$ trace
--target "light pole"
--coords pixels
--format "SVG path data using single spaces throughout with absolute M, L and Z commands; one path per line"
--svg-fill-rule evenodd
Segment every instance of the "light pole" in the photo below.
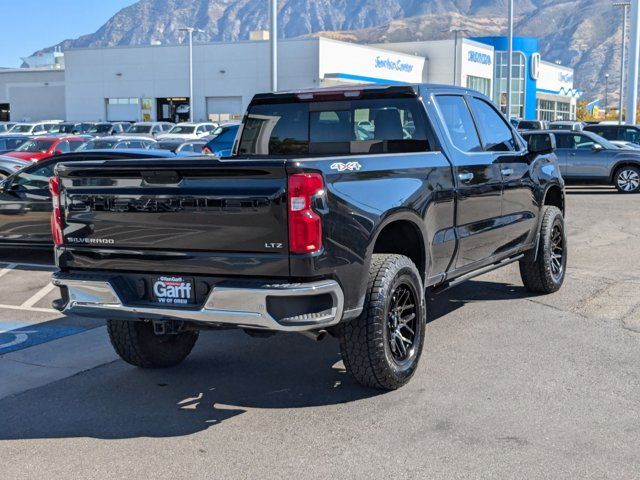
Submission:
M 454 43 L 453 78 L 453 84 L 454 86 L 458 85 L 457 74 L 458 76 L 458 42 L 460 33 L 467 33 L 470 31 L 467 29 L 455 28 L 447 31 L 449 33 L 454 33 Z
M 277 64 L 278 60 L 278 47 L 277 42 L 278 28 L 278 24 L 277 20 L 278 16 L 278 0 L 270 0 L 270 40 L 271 62 L 271 88 L 273 92 L 278 92 L 278 68 Z
M 177 31 L 183 31 L 188 33 L 189 47 L 189 121 L 193 123 L 193 106 L 194 102 L 193 95 L 193 32 L 202 33 L 205 31 L 191 27 L 187 27 L 185 28 L 178 28 Z
M 627 22 L 628 10 L 630 6 L 630 2 L 618 2 L 613 4 L 613 7 L 622 8 L 623 12 L 622 35 L 621 55 L 620 78 L 620 83 L 619 88 L 620 92 L 619 101 L 619 107 L 618 122 L 621 126 L 623 122 L 624 88 L 625 84 L 625 67 Z
M 640 0 L 631 0 L 630 17 L 631 21 L 629 60 L 628 76 L 627 101 L 626 123 L 632 125 L 637 124 L 637 111 L 638 89 L 640 69 L 640 59 L 638 58 L 640 54 Z
M 605 74 L 605 120 L 608 113 L 608 80 L 610 75 L 609 74 Z
M 511 119 L 511 108 L 512 100 L 511 96 L 512 88 L 512 77 L 513 55 L 513 46 L 514 24 L 513 0 L 509 0 L 508 13 L 508 63 L 507 86 L 507 119 Z

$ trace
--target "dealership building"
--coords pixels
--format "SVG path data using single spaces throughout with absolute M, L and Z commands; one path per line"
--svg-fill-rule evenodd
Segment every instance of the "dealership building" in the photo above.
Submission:
M 51 67 L 0 69 L 0 118 L 17 121 L 46 119 L 131 121 L 148 120 L 171 121 L 185 120 L 189 114 L 189 58 L 187 45 L 153 45 L 147 46 L 75 49 L 64 52 L 64 60 Z M 279 41 L 278 86 L 280 90 L 330 87 L 339 85 L 429 83 L 454 84 L 478 90 L 491 98 L 506 111 L 506 37 L 484 37 L 469 39 L 360 45 L 323 38 L 306 38 Z M 195 44 L 193 50 L 193 116 L 195 120 L 226 120 L 240 117 L 254 94 L 270 90 L 270 46 L 266 39 L 239 42 Z M 572 69 L 541 60 L 536 39 L 516 37 L 514 44 L 512 115 L 523 118 L 552 120 L 575 118 L 577 100 L 581 93 L 574 88 Z

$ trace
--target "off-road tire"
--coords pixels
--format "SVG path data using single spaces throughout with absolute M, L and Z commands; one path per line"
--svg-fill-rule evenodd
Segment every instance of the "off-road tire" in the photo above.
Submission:
M 619 193 L 627 194 L 640 193 L 640 168 L 633 166 L 621 166 L 615 173 L 613 177 L 615 187 Z M 620 178 L 622 174 L 626 178 Z
M 412 261 L 405 256 L 394 254 L 374 254 L 370 267 L 364 309 L 360 316 L 341 325 L 340 334 L 341 354 L 347 371 L 363 386 L 386 390 L 395 390 L 407 383 L 414 374 L 419 362 L 425 338 L 426 316 L 425 294 L 420 274 Z M 415 334 L 411 356 L 402 365 L 394 359 L 390 342 L 389 326 L 393 297 L 401 287 L 415 294 Z
M 521 260 L 519 264 L 520 274 L 525 287 L 530 291 L 547 294 L 558 291 L 562 287 L 566 275 L 567 255 L 567 244 L 564 220 L 562 212 L 556 206 L 544 206 L 542 212 L 542 218 L 537 257 L 534 261 Z M 554 272 L 553 260 L 554 252 L 552 241 L 555 229 L 560 229 L 562 247 L 561 272 Z
M 107 329 L 111 343 L 116 352 L 123 360 L 132 365 L 143 368 L 166 368 L 174 366 L 182 362 L 189 354 L 193 348 L 198 337 L 198 331 L 188 331 L 176 334 L 155 335 L 152 322 L 138 321 L 107 320 Z

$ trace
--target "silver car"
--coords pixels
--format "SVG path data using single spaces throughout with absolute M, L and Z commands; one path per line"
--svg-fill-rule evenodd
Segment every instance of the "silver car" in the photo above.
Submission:
M 5 156 L 0 155 L 0 180 L 2 180 L 25 167 L 33 163 L 28 161 L 11 157 Z
M 167 122 L 138 122 L 133 124 L 129 130 L 121 135 L 128 136 L 144 136 L 154 138 L 159 135 L 165 134 L 173 128 L 174 124 Z
M 553 131 L 531 132 L 521 133 L 528 141 L 532 135 L 543 133 L 553 133 L 556 139 L 556 153 L 563 178 L 569 183 L 613 185 L 622 193 L 640 193 L 640 151 L 628 150 L 621 149 L 604 138 L 587 131 L 581 132 L 557 130 Z

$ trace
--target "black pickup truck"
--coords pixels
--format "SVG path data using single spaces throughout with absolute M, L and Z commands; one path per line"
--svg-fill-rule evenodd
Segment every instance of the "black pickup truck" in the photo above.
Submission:
M 257 95 L 250 104 L 231 158 L 116 160 L 60 164 L 50 186 L 54 197 L 52 224 L 59 270 L 52 279 L 62 292 L 53 305 L 64 313 L 105 318 L 114 349 L 127 362 L 145 368 L 173 366 L 186 359 L 202 329 L 240 328 L 256 337 L 281 332 L 300 332 L 318 339 L 328 333 L 339 338 L 345 367 L 361 384 L 382 389 L 396 389 L 411 379 L 420 358 L 426 326 L 425 289 L 443 289 L 509 263 L 519 262 L 524 285 L 533 292 L 551 293 L 561 288 L 565 275 L 567 251 L 564 222 L 564 186 L 555 157 L 553 133 L 532 134 L 527 145 L 487 98 L 474 91 L 442 85 L 364 87 Z

